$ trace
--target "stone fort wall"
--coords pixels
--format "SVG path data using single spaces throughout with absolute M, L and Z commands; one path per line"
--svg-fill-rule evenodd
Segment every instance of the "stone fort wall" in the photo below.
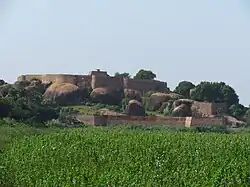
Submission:
M 228 112 L 228 108 L 227 103 L 214 103 L 202 102 L 194 101 L 194 105 L 196 106 L 198 111 L 205 115 L 209 115 L 207 116 L 213 115 L 224 114 Z
M 176 127 L 183 127 L 181 128 L 188 127 L 208 126 L 213 125 L 226 125 L 227 121 L 224 117 L 218 118 L 212 117 L 214 118 L 208 118 L 186 117 L 167 117 L 149 116 L 145 117 L 129 116 L 113 116 L 109 115 L 105 116 L 100 116 L 84 115 L 80 114 L 82 115 L 77 115 L 76 118 L 80 121 L 84 123 L 98 126 L 115 125 L 164 125 Z
M 167 83 L 156 80 L 137 80 L 120 77 L 115 77 L 109 76 L 106 72 L 98 71 L 93 71 L 88 75 L 81 75 L 59 74 L 43 74 L 45 75 L 37 74 L 32 75 L 30 74 L 26 75 L 22 75 L 17 78 L 18 81 L 23 81 L 25 80 L 30 81 L 33 79 L 38 79 L 42 81 L 43 82 L 50 82 L 55 83 L 53 82 L 64 83 L 70 83 L 76 85 L 83 84 L 89 86 L 93 89 L 100 87 L 107 87 L 117 89 L 124 89 L 124 88 L 137 90 L 143 92 L 147 92 L 151 90 L 166 91 L 167 91 Z

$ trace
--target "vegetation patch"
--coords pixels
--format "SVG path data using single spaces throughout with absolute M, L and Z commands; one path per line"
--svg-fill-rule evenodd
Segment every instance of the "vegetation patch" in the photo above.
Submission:
M 65 130 L 59 133 L 46 134 L 29 137 L 25 137 L 21 140 L 15 140 L 1 155 L 0 170 L 1 182 L 12 184 L 19 186 L 104 186 L 110 185 L 115 186 L 229 186 L 250 186 L 250 167 L 249 163 L 250 159 L 250 137 L 248 133 L 237 133 L 228 135 L 223 133 L 200 133 L 188 131 L 186 132 L 162 130 L 150 130 L 146 131 L 138 128 L 127 128 L 123 127 L 109 128 L 93 128 L 86 128 Z

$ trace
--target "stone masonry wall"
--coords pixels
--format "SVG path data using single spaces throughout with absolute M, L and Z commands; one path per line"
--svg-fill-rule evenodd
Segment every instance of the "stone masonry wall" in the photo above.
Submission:
M 155 80 L 137 80 L 125 78 L 124 81 L 124 88 L 132 89 L 137 90 L 143 92 L 147 92 L 152 90 L 163 91 L 161 92 L 167 91 L 167 84 L 168 83 Z
M 77 118 L 82 122 L 88 124 L 100 126 L 111 125 L 164 125 L 176 127 L 195 127 L 199 126 L 220 125 L 225 125 L 227 121 L 223 118 L 206 118 L 184 117 L 159 117 L 153 116 L 147 117 L 125 116 L 91 116 L 81 115 Z
M 76 83 L 75 78 L 75 76 L 74 75 L 64 74 L 45 74 L 43 75 L 22 75 L 18 77 L 18 81 L 27 80 L 27 81 L 31 81 L 33 79 L 38 79 L 42 81 L 43 82 L 54 82 L 56 81 L 62 83 L 70 83 L 74 84 Z
M 82 84 L 87 85 L 92 87 L 92 89 L 100 87 L 106 87 L 118 89 L 125 88 L 137 90 L 143 92 L 147 92 L 152 90 L 165 91 L 167 90 L 167 83 L 155 80 L 140 80 L 128 79 L 121 77 L 112 77 L 110 76 L 105 72 L 92 71 L 89 75 L 81 75 L 59 74 L 42 74 L 26 75 L 22 75 L 17 78 L 18 81 L 25 80 L 31 81 L 33 79 L 38 79 L 44 82 L 48 82 L 69 83 L 77 85 L 78 85 Z
M 209 115 L 216 115 L 218 110 L 220 110 L 222 114 L 227 112 L 227 104 L 225 103 L 214 103 L 202 102 L 194 101 L 194 105 L 197 107 L 198 111 L 202 113 L 202 114 Z
M 104 76 L 100 76 L 92 75 L 92 81 L 91 86 L 92 84 L 92 89 L 94 89 L 100 87 L 107 87 L 116 89 L 120 89 L 123 88 L 123 78 L 121 77 L 114 77 Z

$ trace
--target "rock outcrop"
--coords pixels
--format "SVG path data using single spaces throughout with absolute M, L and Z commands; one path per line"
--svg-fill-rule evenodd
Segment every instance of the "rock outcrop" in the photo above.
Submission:
M 127 98 L 134 99 L 141 102 L 142 100 L 141 96 L 141 92 L 137 90 L 129 89 L 124 89 L 124 96 Z
M 187 99 L 178 99 L 180 100 L 176 100 L 173 104 L 172 109 L 173 107 L 172 116 L 181 117 L 192 116 L 192 108 L 193 100 Z
M 163 103 L 165 103 L 171 100 L 173 101 L 179 99 L 183 98 L 184 97 L 180 95 L 175 93 L 166 93 L 156 92 L 151 95 L 149 99 L 148 108 L 153 111 L 160 109 Z
M 93 102 L 98 103 L 107 104 L 116 105 L 120 103 L 124 97 L 124 93 L 123 90 L 116 90 L 105 87 L 101 87 L 99 88 L 95 88 L 91 93 L 91 95 L 90 95 Z
M 65 105 L 78 104 L 83 100 L 84 96 L 84 95 L 81 91 L 78 86 L 68 83 L 54 83 L 45 91 L 44 96 L 47 100 L 48 99 L 52 100 L 61 105 Z
M 146 112 L 144 107 L 143 106 L 139 101 L 135 100 L 130 100 L 127 106 L 126 105 L 125 113 L 126 115 L 133 116 L 146 116 Z

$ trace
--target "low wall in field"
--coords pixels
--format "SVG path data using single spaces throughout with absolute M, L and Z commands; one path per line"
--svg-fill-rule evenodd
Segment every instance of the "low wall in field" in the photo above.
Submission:
M 196 127 L 200 126 L 219 125 L 226 125 L 226 121 L 223 117 L 219 118 L 207 118 L 185 117 L 167 117 L 149 116 L 145 117 L 129 116 L 111 116 L 105 115 L 101 116 L 79 115 L 78 114 L 77 119 L 80 121 L 84 123 L 93 125 L 97 126 L 116 125 L 134 125 L 132 124 L 139 125 L 166 125 L 176 127 Z

